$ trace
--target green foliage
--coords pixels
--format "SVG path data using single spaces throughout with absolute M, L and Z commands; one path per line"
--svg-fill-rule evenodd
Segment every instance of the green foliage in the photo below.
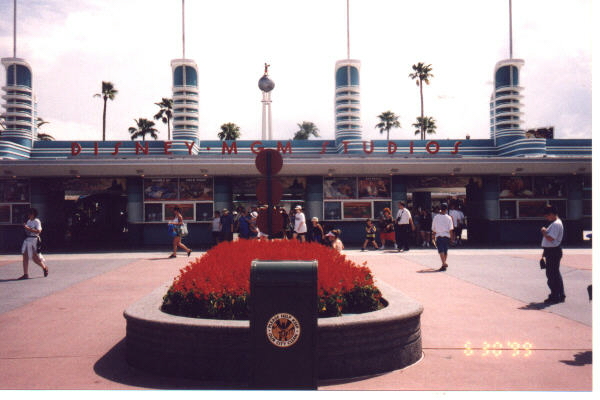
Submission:
M 241 135 L 240 128 L 234 123 L 226 123 L 222 125 L 221 126 L 221 131 L 217 134 L 220 140 L 224 141 L 227 140 L 237 140 Z

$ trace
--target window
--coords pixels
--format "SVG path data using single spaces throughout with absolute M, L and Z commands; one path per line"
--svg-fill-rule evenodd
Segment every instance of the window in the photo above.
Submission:
M 162 222 L 167 221 L 173 218 L 173 210 L 176 205 L 181 209 L 185 221 L 198 221 L 202 222 L 210 220 L 212 216 L 213 202 L 213 182 L 212 178 L 149 178 L 144 180 L 144 214 L 146 222 Z
M 384 208 L 391 207 L 391 179 L 387 177 L 326 177 L 323 181 L 324 207 L 323 210 L 324 219 L 329 220 L 350 220 L 372 218 L 379 218 Z
M 30 202 L 30 187 L 29 180 L 21 179 L 11 179 L 9 180 L 0 180 L 0 224 L 21 224 L 25 222 L 27 210 L 31 207 Z

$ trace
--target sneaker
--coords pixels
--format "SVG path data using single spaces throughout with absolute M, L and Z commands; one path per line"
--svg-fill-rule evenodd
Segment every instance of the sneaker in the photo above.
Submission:
M 366 250 L 363 248 L 362 247 L 361 252 L 364 252 Z
M 380 248 L 380 250 L 384 250 L 385 248 L 386 247 L 382 245 Z

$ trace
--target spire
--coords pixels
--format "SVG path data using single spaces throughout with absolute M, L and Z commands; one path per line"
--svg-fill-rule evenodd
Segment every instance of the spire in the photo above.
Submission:
M 513 57 L 513 45 L 512 26 L 512 0 L 509 0 L 509 58 L 512 59 Z
M 14 0 L 13 25 L 13 58 L 16 58 L 17 38 L 17 2 L 18 1 Z
M 350 59 L 350 19 L 349 14 L 350 16 L 349 7 L 349 0 L 346 0 L 347 6 L 347 13 L 346 17 L 347 27 L 347 59 Z
M 185 59 L 185 0 L 182 0 L 182 58 Z

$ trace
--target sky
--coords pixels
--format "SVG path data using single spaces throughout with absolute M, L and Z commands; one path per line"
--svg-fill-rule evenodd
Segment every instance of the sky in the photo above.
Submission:
M 107 140 L 129 140 L 128 128 L 139 118 L 151 118 L 159 109 L 154 103 L 172 95 L 170 60 L 182 57 L 181 0 L 18 0 L 17 55 L 31 64 L 39 116 L 49 122 L 42 130 L 60 140 L 102 140 L 102 99 L 92 96 L 101 91 L 101 81 L 112 81 L 119 93 L 107 106 Z M 241 140 L 261 139 L 261 95 L 258 85 L 266 61 L 276 88 L 272 91 L 273 138 L 277 140 L 291 139 L 302 121 L 315 122 L 323 139 L 334 139 L 334 62 L 346 58 L 346 0 L 279 1 L 275 0 L 189 0 L 185 2 L 186 57 L 197 62 L 199 74 L 200 140 L 216 140 L 220 125 L 230 121 L 241 127 Z M 390 131 L 390 140 L 416 139 L 412 125 L 420 114 L 419 88 L 409 76 L 412 65 L 421 62 L 432 65 L 433 78 L 424 87 L 425 115 L 434 117 L 437 123 L 436 139 L 489 138 L 489 105 L 495 63 L 509 57 L 509 35 L 508 0 L 430 0 L 410 1 L 388 0 L 350 0 L 350 58 L 361 60 L 361 96 L 363 139 L 386 139 L 375 127 L 380 113 L 389 110 L 400 116 L 401 128 Z M 521 73 L 525 129 L 554 126 L 556 138 L 592 138 L 592 0 L 513 0 L 513 57 L 525 60 Z M 13 0 L 0 0 L 0 57 L 13 57 Z M 167 127 L 158 120 L 159 140 L 167 139 Z

